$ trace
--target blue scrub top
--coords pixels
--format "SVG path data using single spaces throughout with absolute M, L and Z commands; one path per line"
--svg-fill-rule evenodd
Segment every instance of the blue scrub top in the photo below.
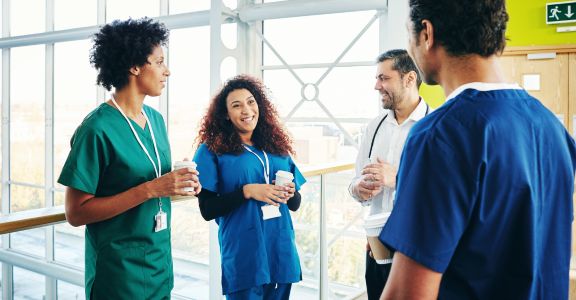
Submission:
M 576 152 L 574 141 L 555 116 L 538 101 L 520 89 L 482 91 L 467 89 L 414 126 L 406 142 L 398 174 L 396 205 L 380 236 L 382 242 L 434 271 L 443 273 L 438 299 L 567 299 L 573 212 L 572 201 Z
M 228 215 L 215 219 L 219 226 L 219 238 L 222 266 L 222 286 L 224 294 L 228 294 L 260 285 L 270 283 L 293 283 L 301 280 L 301 268 L 296 246 L 293 225 L 287 204 L 280 204 L 281 217 L 263 220 L 261 207 L 266 203 L 251 199 Z M 257 156 L 245 150 L 242 154 L 229 154 L 217 155 L 209 150 L 205 144 L 201 144 L 195 155 L 194 160 L 198 165 L 199 179 L 204 189 L 220 194 L 224 194 L 239 190 L 246 184 L 259 183 L 266 183 L 264 175 L 264 168 Z M 270 183 L 274 180 L 276 171 L 281 170 L 288 171 L 294 174 L 294 181 L 297 191 L 306 181 L 290 156 L 283 156 L 267 153 L 270 167 Z M 265 162 L 264 153 L 255 147 L 249 146 L 261 160 Z

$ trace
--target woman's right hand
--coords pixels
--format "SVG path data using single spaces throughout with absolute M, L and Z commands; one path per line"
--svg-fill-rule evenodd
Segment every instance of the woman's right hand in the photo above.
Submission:
M 279 186 L 268 184 L 248 184 L 243 186 L 243 193 L 246 200 L 251 198 L 275 206 L 279 206 L 279 203 L 283 203 L 286 204 L 288 199 L 286 196 L 288 191 L 288 187 Z
M 166 197 L 179 195 L 180 196 L 196 196 L 200 191 L 201 187 L 198 176 L 198 171 L 192 168 L 183 168 L 165 174 L 162 176 L 146 183 L 151 198 Z M 194 187 L 194 192 L 187 192 L 183 189 L 188 187 Z

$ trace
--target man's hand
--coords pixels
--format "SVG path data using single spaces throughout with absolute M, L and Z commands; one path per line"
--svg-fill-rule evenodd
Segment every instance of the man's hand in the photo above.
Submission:
M 370 199 L 382 191 L 381 185 L 372 181 L 368 180 L 366 176 L 362 176 L 353 184 L 353 193 L 363 201 Z
M 396 185 L 396 180 L 397 170 L 394 166 L 390 164 L 385 162 L 379 158 L 377 158 L 377 162 L 366 165 L 363 169 L 361 174 L 365 176 L 362 177 L 366 177 L 366 180 L 371 181 L 377 184 L 381 187 L 385 187 L 395 189 Z

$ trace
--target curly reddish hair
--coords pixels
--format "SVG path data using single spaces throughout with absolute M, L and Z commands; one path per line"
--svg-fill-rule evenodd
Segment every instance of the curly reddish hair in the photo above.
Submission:
M 259 112 L 258 120 L 251 139 L 255 147 L 273 154 L 284 155 L 295 154 L 292 145 L 292 141 L 288 134 L 279 121 L 279 116 L 273 104 L 268 100 L 267 89 L 261 81 L 254 77 L 244 74 L 233 77 L 228 80 L 217 94 L 213 97 L 205 115 L 201 120 L 199 133 L 196 139 L 197 144 L 205 143 L 210 151 L 219 155 L 226 153 L 241 154 L 244 150 L 240 136 L 231 121 L 227 119 L 228 115 L 226 100 L 229 94 L 234 90 L 245 89 L 249 91 L 254 97 L 258 106 Z

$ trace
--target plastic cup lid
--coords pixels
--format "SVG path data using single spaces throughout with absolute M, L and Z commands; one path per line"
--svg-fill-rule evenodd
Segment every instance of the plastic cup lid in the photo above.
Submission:
M 192 167 L 196 168 L 197 164 L 193 161 L 176 161 L 174 164 L 175 168 L 176 166 L 181 167 Z
M 294 176 L 293 175 L 291 172 L 284 171 L 282 170 L 278 170 L 276 173 L 276 177 L 281 177 L 286 178 L 293 179 Z

